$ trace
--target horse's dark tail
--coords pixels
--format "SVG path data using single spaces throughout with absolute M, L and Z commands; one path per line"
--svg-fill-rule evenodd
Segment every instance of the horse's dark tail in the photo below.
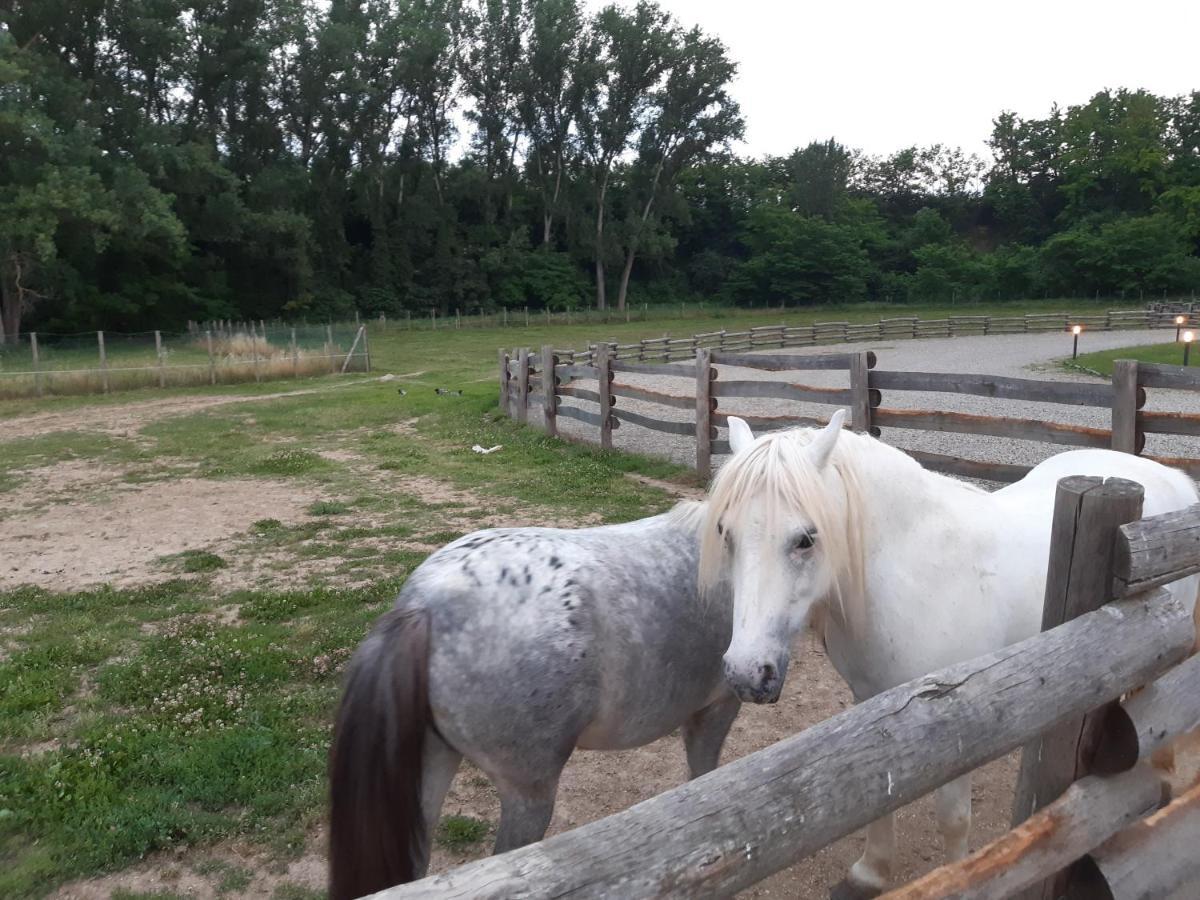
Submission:
M 429 722 L 428 689 L 429 616 L 425 610 L 398 610 L 385 614 L 351 660 L 336 724 L 330 756 L 330 789 L 331 795 L 329 900 L 353 900 L 415 878 L 428 852 L 428 838 L 420 804 L 423 743 Z

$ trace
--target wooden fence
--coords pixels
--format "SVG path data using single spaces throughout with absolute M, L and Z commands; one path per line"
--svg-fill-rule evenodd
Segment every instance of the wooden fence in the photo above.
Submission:
M 1200 390 L 1200 369 L 1117 360 L 1111 384 L 1063 382 L 986 375 L 933 373 L 880 370 L 872 351 L 811 355 L 723 351 L 701 346 L 686 351 L 695 356 L 687 362 L 637 362 L 619 356 L 622 347 L 601 343 L 587 353 L 586 361 L 570 361 L 570 352 L 543 347 L 539 355 L 524 349 L 499 353 L 500 406 L 520 422 L 527 422 L 530 405 L 538 405 L 546 431 L 557 435 L 557 417 L 566 416 L 596 427 L 600 446 L 612 447 L 612 432 L 624 422 L 671 434 L 694 436 L 696 448 L 695 467 L 704 478 L 711 474 L 711 455 L 729 452 L 728 442 L 718 438 L 717 426 L 726 425 L 730 414 L 721 404 L 726 398 L 774 398 L 850 408 L 849 427 L 878 436 L 882 427 L 1005 437 L 1077 447 L 1104 447 L 1137 454 L 1143 453 L 1146 433 L 1200 436 L 1200 415 L 1144 411 L 1148 388 Z M 1110 427 L 1102 428 L 1019 417 L 886 407 L 883 400 L 894 392 L 965 394 L 1005 401 L 1028 401 L 1102 409 L 1109 413 Z M 1005 483 L 1021 479 L 1030 467 L 912 450 L 908 453 L 932 470 Z M 812 386 L 785 380 L 719 378 L 716 366 L 782 373 L 835 369 L 848 373 L 845 387 Z M 793 415 L 736 414 L 758 431 L 825 423 L 826 419 Z M 668 408 L 694 410 L 694 418 L 684 422 L 621 409 L 620 397 Z M 618 380 L 625 373 L 662 375 L 680 386 L 675 391 L 655 390 Z M 1200 478 L 1200 459 L 1185 457 L 1153 457 Z M 595 379 L 596 390 L 575 383 Z
M 615 815 L 514 851 L 375 895 L 382 898 L 620 897 L 625 898 L 730 896 L 991 760 L 1025 746 L 1012 830 L 960 862 L 947 865 L 887 895 L 891 900 L 1022 897 L 1154 898 L 1200 882 L 1200 784 L 1169 789 L 1152 760 L 1160 750 L 1200 725 L 1200 657 L 1190 657 L 1197 636 L 1192 613 L 1159 586 L 1200 571 L 1200 507 L 1141 520 L 1142 487 L 1120 479 L 1070 478 L 1060 481 L 1055 507 L 1042 633 L 994 653 L 910 681 L 795 735 Z

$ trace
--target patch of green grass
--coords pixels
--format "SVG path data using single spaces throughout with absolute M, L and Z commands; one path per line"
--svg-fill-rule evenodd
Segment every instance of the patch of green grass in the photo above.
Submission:
M 1177 365 L 1183 365 L 1183 345 L 1172 342 L 1129 347 L 1082 354 L 1075 360 L 1064 361 L 1098 372 L 1107 377 L 1111 377 L 1114 369 L 1113 362 L 1122 359 L 1133 359 L 1141 362 Z M 1200 351 L 1193 347 L 1190 361 L 1192 365 L 1200 366 Z
M 321 500 L 313 502 L 306 511 L 313 516 L 332 516 L 341 515 L 349 512 L 351 508 L 349 505 L 339 501 Z
M 304 474 L 328 467 L 328 462 L 313 452 L 300 449 L 289 449 L 276 452 L 258 461 L 249 468 L 253 474 L 291 476 Z
M 490 829 L 489 823 L 473 817 L 461 815 L 451 815 L 442 818 L 437 830 L 436 839 L 438 844 L 452 850 L 462 850 L 480 842 L 486 837 Z
M 188 550 L 176 556 L 182 563 L 182 571 L 189 573 L 202 573 L 215 571 L 226 567 L 227 563 L 222 557 L 209 551 L 197 550 Z
M 272 895 L 272 900 L 326 900 L 326 892 L 291 883 L 284 883 L 277 886 Z
M 253 532 L 260 534 L 266 534 L 279 531 L 284 528 L 283 523 L 277 519 L 269 518 L 255 521 L 251 527 Z

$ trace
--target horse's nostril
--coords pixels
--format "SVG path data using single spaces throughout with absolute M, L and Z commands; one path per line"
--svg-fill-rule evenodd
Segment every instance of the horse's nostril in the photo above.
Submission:
M 774 666 L 768 663 L 763 665 L 761 668 L 762 681 L 764 685 L 769 683 L 775 678 L 776 670 Z

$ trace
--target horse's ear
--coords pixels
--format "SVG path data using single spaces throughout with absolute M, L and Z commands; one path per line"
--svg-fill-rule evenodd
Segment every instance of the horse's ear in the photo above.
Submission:
M 809 446 L 810 453 L 817 468 L 823 468 L 829 459 L 842 429 L 845 416 L 845 409 L 838 409 L 833 415 L 829 423 L 813 441 Z
M 728 420 L 729 440 L 732 453 L 736 455 L 753 444 L 755 438 L 748 424 L 741 418 L 730 416 Z

